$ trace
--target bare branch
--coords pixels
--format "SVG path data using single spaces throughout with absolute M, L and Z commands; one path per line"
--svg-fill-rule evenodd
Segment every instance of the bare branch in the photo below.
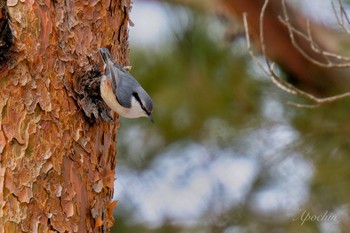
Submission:
M 339 8 L 339 14 L 337 11 L 334 2 L 332 2 L 332 6 L 334 14 L 336 17 L 338 24 L 343 30 L 346 33 L 350 36 L 350 29 L 346 26 L 345 25 L 344 18 L 349 26 L 350 25 L 350 21 L 348 16 L 342 3 L 341 0 L 337 0 Z
M 274 69 L 275 64 L 270 62 L 267 58 L 266 53 L 266 46 L 264 40 L 264 29 L 263 25 L 265 12 L 268 4 L 270 0 L 265 0 L 260 13 L 259 31 L 261 50 L 265 63 L 262 63 L 256 56 L 253 52 L 250 43 L 249 28 L 247 17 L 249 16 L 245 13 L 243 15 L 243 20 L 247 43 L 247 47 L 250 55 L 254 61 L 271 80 L 276 86 L 287 93 L 305 98 L 313 102 L 312 104 L 304 104 L 289 102 L 287 103 L 294 106 L 306 108 L 314 108 L 319 106 L 323 104 L 330 103 L 350 96 L 350 91 L 342 94 L 324 98 L 319 98 L 307 92 L 301 90 L 282 79 L 277 75 Z M 332 63 L 329 59 L 329 57 L 335 57 L 335 55 L 330 53 L 324 53 L 314 41 L 312 38 L 310 28 L 308 23 L 308 34 L 303 33 L 291 26 L 288 16 L 286 12 L 286 8 L 284 0 L 282 0 L 283 4 L 285 18 L 282 22 L 286 25 L 289 31 L 290 35 L 292 41 L 294 46 L 299 50 L 304 53 L 306 57 L 312 61 L 317 64 L 319 63 L 323 66 L 329 67 Z M 328 59 L 329 64 L 324 64 L 317 61 L 304 52 L 298 45 L 295 40 L 294 33 L 302 37 L 308 41 L 312 47 L 314 51 L 317 51 Z
M 332 68 L 336 67 L 339 68 L 343 68 L 350 67 L 350 58 L 332 52 L 326 51 L 319 46 L 315 41 L 312 36 L 309 20 L 307 20 L 307 34 L 301 31 L 294 27 L 291 22 L 288 14 L 286 5 L 285 0 L 281 0 L 283 12 L 283 18 L 279 16 L 279 20 L 287 27 L 291 41 L 293 45 L 298 51 L 301 54 L 308 60 L 314 64 L 318 66 L 328 68 Z M 296 35 L 308 42 L 311 49 L 317 54 L 322 55 L 325 61 L 316 60 L 314 57 L 309 54 L 302 48 L 301 48 L 296 39 Z M 342 5 L 340 0 L 338 0 L 340 7 L 341 17 L 336 13 L 337 20 L 340 26 L 346 31 L 349 31 L 344 25 L 344 16 L 348 21 L 348 18 Z M 336 12 L 334 4 L 332 4 L 335 12 Z

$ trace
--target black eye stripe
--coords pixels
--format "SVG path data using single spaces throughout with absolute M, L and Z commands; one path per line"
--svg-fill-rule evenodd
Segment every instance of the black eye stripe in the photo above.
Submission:
M 136 92 L 133 92 L 132 94 L 139 103 L 142 109 L 149 115 L 150 115 L 150 114 L 147 109 L 146 109 L 142 103 L 142 102 L 139 96 Z

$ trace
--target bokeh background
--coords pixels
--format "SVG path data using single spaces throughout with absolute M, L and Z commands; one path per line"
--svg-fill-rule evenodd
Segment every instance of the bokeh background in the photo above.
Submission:
M 278 89 L 252 60 L 247 51 L 245 37 L 238 34 L 234 39 L 226 40 L 227 27 L 220 17 L 189 6 L 155 1 L 134 0 L 131 19 L 135 26 L 130 28 L 131 72 L 151 95 L 154 102 L 154 118 L 156 123 L 152 124 L 145 119 L 121 119 L 121 127 L 118 133 L 118 162 L 115 187 L 115 199 L 119 201 L 115 213 L 116 221 L 112 232 L 125 233 L 208 233 L 249 233 L 318 232 L 327 233 L 350 232 L 350 168 L 350 100 L 346 99 L 313 109 L 298 108 L 287 104 L 288 101 L 303 101 Z M 333 24 L 335 20 L 329 0 L 291 1 L 303 14 L 322 23 Z M 330 219 L 306 219 L 307 215 L 315 217 L 325 215 Z

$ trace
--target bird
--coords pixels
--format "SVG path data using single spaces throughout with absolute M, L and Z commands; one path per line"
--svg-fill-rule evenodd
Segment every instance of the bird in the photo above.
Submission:
M 106 105 L 121 116 L 127 118 L 132 118 L 147 117 L 153 124 L 154 122 L 152 115 L 153 107 L 153 103 L 151 98 L 134 77 L 121 65 L 115 62 L 107 48 L 100 48 L 99 53 L 104 64 L 104 73 L 102 74 L 100 88 L 101 96 Z

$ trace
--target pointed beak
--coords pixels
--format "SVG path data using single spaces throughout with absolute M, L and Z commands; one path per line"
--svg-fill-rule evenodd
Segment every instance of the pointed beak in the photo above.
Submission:
M 154 122 L 153 118 L 151 114 L 149 114 L 148 117 L 151 122 L 154 123 Z

